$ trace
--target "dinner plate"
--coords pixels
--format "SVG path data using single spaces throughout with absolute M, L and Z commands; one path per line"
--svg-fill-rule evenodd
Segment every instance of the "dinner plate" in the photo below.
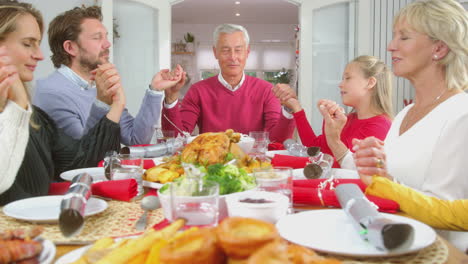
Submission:
M 53 261 L 55 257 L 56 253 L 56 248 L 53 242 L 49 240 L 43 240 L 42 243 L 43 249 L 40 254 L 38 259 L 40 264 L 51 264 Z
M 432 228 L 418 221 L 398 215 L 384 214 L 388 219 L 410 224 L 414 229 L 414 240 L 412 245 L 405 249 L 391 251 L 379 250 L 369 243 L 361 239 L 351 221 L 342 209 L 326 209 L 324 210 L 313 210 L 285 216 L 278 221 L 276 225 L 281 236 L 291 242 L 322 252 L 341 255 L 357 257 L 381 257 L 394 256 L 414 252 L 430 246 L 436 239 L 436 233 Z
M 291 155 L 288 150 L 275 150 L 273 151 L 268 151 L 264 154 L 269 158 L 273 158 L 275 154 L 284 155 Z
M 61 178 L 67 181 L 72 181 L 73 178 L 77 175 L 81 173 L 87 173 L 92 177 L 93 181 L 93 182 L 106 181 L 108 180 L 105 176 L 103 167 L 91 167 L 89 168 L 84 168 L 72 170 L 67 171 L 60 174 Z
M 56 260 L 55 264 L 69 264 L 74 262 L 78 260 L 92 245 L 87 245 L 89 246 L 86 246 L 73 250 L 62 256 L 58 259 Z
M 164 184 L 154 182 L 143 180 L 143 182 L 142 183 L 144 187 L 147 187 L 155 189 L 160 189 Z
M 333 175 L 335 179 L 359 179 L 359 175 L 358 175 L 357 171 L 347 169 L 333 168 L 332 171 L 332 175 Z M 294 169 L 293 172 L 293 179 L 296 180 L 307 179 L 304 174 L 302 169 Z
M 62 256 L 56 260 L 55 264 L 68 264 L 76 262 L 89 248 L 93 246 L 93 244 L 89 244 L 91 245 L 84 246 L 77 249 L 73 250 Z M 115 238 L 115 242 L 116 242 L 123 238 L 135 238 L 139 236 L 137 235 L 129 235 L 131 236 L 127 236 L 119 237 Z
M 3 207 L 3 211 L 5 215 L 21 220 L 38 223 L 54 223 L 58 222 L 60 211 L 60 204 L 63 198 L 62 194 L 54 196 L 42 196 L 18 200 L 10 203 Z M 103 200 L 92 197 L 88 200 L 85 211 L 85 216 L 97 214 L 105 210 L 109 205 Z

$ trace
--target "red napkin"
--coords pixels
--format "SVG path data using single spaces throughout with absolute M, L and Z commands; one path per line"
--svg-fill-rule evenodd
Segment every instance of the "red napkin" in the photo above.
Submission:
M 156 166 L 153 160 L 151 159 L 144 159 L 143 162 L 143 167 L 144 169 L 148 169 L 153 167 Z M 103 167 L 103 162 L 105 161 L 101 161 L 98 163 L 98 167 Z
M 285 150 L 284 145 L 280 143 L 276 142 L 275 143 L 271 143 L 268 145 L 268 149 L 269 151 L 276 150 Z
M 104 197 L 115 199 L 115 200 L 128 201 L 137 195 L 138 191 L 138 185 L 135 179 L 127 179 L 123 180 L 104 181 L 92 184 L 91 190 L 93 195 L 98 195 Z
M 144 162 L 143 167 L 144 169 L 148 169 L 153 167 L 156 166 L 153 161 L 152 159 L 144 159 L 143 164 Z M 149 146 L 152 144 L 142 144 L 138 145 L 134 145 L 131 147 L 142 147 Z M 98 163 L 98 167 L 103 167 L 104 160 L 103 162 L 103 160 Z
M 292 167 L 293 169 L 304 168 L 310 161 L 308 157 L 298 157 L 294 156 L 286 155 L 275 154 L 272 160 L 271 161 L 272 166 L 275 167 Z
M 162 221 L 154 225 L 153 228 L 156 230 L 160 230 L 168 226 L 169 224 L 170 226 L 170 223 L 165 217 Z
M 293 187 L 297 187 L 318 188 L 320 184 L 326 180 L 327 179 L 306 179 L 302 180 L 294 180 L 293 183 Z M 350 183 L 358 185 L 358 186 L 364 193 L 367 186 L 359 179 L 335 179 L 334 181 L 333 179 L 334 185 L 335 187 L 340 184 L 346 184 Z
M 123 180 L 105 181 L 92 184 L 91 188 L 92 194 L 112 199 L 124 201 L 128 201 L 132 199 L 137 193 L 137 183 L 135 179 L 127 179 Z M 51 183 L 49 189 L 48 195 L 62 195 L 66 193 L 71 183 L 69 182 L 61 182 L 57 183 Z
M 340 205 L 336 195 L 335 190 L 330 190 L 330 186 L 328 185 L 322 189 L 318 189 L 318 183 L 325 181 L 325 179 L 321 179 L 319 180 L 304 180 L 294 181 L 293 188 L 293 202 L 296 204 L 304 204 L 318 206 L 330 206 L 340 208 Z M 368 199 L 379 207 L 378 210 L 382 212 L 395 213 L 399 210 L 399 204 L 392 200 L 382 198 L 370 195 L 365 195 Z M 334 180 L 334 185 L 335 187 L 340 184 L 351 183 L 357 184 L 362 190 L 365 190 L 365 185 L 360 180 L 352 179 L 343 179 L 339 180 Z M 307 183 L 306 181 L 312 181 L 311 183 Z

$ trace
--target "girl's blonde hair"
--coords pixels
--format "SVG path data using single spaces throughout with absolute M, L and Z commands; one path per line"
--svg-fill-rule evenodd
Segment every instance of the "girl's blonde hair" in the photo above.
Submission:
M 393 75 L 390 69 L 380 60 L 376 57 L 363 55 L 365 56 L 360 56 L 351 61 L 350 63 L 357 63 L 366 78 L 370 78 L 372 77 L 376 79 L 376 83 L 372 91 L 371 99 L 371 103 L 372 107 L 381 113 L 386 115 L 390 118 L 393 118 L 392 90 L 392 85 Z
M 394 20 L 394 25 L 398 23 L 405 22 L 415 30 L 430 37 L 433 41 L 441 41 L 445 43 L 450 50 L 444 58 L 438 61 L 439 64 L 445 67 L 446 83 L 448 89 L 460 89 L 464 90 L 468 88 L 468 14 L 461 4 L 454 0 L 428 0 L 414 2 L 401 9 Z

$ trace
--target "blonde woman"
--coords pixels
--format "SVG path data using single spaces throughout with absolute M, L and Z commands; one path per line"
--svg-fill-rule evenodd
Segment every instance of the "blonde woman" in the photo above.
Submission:
M 468 95 L 462 91 L 468 88 L 468 14 L 456 0 L 429 0 L 413 2 L 401 10 L 394 20 L 394 37 L 387 47 L 392 56 L 393 71 L 395 75 L 408 79 L 415 90 L 415 102 L 402 110 L 395 118 L 385 142 L 375 138 L 371 138 L 355 142 L 355 161 L 360 175 L 380 175 L 401 183 L 429 195 L 448 200 L 463 199 L 468 198 L 468 179 L 467 175 L 468 153 Z M 465 249 L 468 238 L 468 233 L 463 235 L 446 235 L 450 241 L 463 241 L 461 248 Z
M 8 86 L 10 82 L 4 75 L 12 76 L 16 74 L 20 81 L 8 89 L 22 95 L 22 101 L 17 103 L 19 107 L 31 109 L 32 113 L 29 131 L 29 138 L 23 160 L 17 174 L 1 175 L 0 182 L 0 205 L 19 199 L 47 194 L 50 182 L 54 180 L 62 171 L 73 168 L 94 166 L 103 158 L 106 151 L 119 149 L 120 145 L 119 137 L 120 133 L 119 120 L 125 105 L 125 98 L 122 89 L 115 91 L 111 108 L 108 114 L 85 136 L 79 141 L 73 140 L 56 127 L 55 123 L 40 108 L 27 106 L 27 93 L 22 83 L 28 82 L 33 79 L 33 74 L 38 62 L 44 58 L 39 46 L 42 37 L 43 25 L 41 14 L 29 4 L 2 0 L 0 4 L 0 42 L 2 57 L 0 68 L 0 81 L 4 80 L 2 85 Z M 9 101 L 6 106 L 4 112 L 15 106 Z M 102 78 L 102 74 L 98 69 L 97 79 Z M 9 66 L 14 66 L 10 72 L 4 69 Z M 0 90 L 0 94 L 4 96 L 3 90 L 3 86 Z M 5 152 L 2 144 L 1 151 Z M 11 101 L 16 102 L 14 96 Z M 14 89 L 20 89 L 21 93 Z M 22 160 L 15 160 L 16 163 Z
M 11 186 L 23 159 L 29 135 L 29 123 L 32 111 L 26 92 L 19 79 L 18 70 L 11 62 L 10 58 L 6 54 L 7 52 L 5 47 L 0 47 L 0 149 L 0 193 L 4 192 Z
M 306 146 L 319 146 L 324 153 L 332 154 L 342 167 L 353 167 L 352 160 L 349 165 L 343 163 L 352 146 L 352 140 L 356 138 L 361 139 L 371 136 L 384 139 L 391 125 L 392 113 L 392 73 L 385 64 L 377 58 L 372 56 L 359 56 L 350 62 L 345 68 L 339 88 L 343 104 L 354 109 L 347 116 L 338 104 L 330 100 L 323 99 L 318 101 L 318 108 L 324 118 L 323 134 L 317 136 L 312 129 L 298 100 L 294 98 L 290 98 L 285 101 L 282 97 L 281 91 L 277 90 L 275 92 L 285 106 L 292 110 L 301 141 Z

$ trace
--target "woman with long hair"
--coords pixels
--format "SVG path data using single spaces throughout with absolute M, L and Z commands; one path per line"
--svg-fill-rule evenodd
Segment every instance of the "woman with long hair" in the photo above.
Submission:
M 468 163 L 468 95 L 463 92 L 468 86 L 468 13 L 456 0 L 429 0 L 414 2 L 403 8 L 394 19 L 394 36 L 387 49 L 392 55 L 393 72 L 397 76 L 408 79 L 414 88 L 415 94 L 414 103 L 404 108 L 395 118 L 385 142 L 372 137 L 361 141 L 355 139 L 354 146 L 355 151 L 354 158 L 359 174 L 366 176 L 376 175 L 383 176 L 429 195 L 448 200 L 463 199 L 468 198 L 468 179 L 466 175 L 466 167 Z M 451 233 L 446 236 L 451 242 L 462 241 L 466 249 L 467 233 L 461 234 Z
M 38 63 L 43 57 L 40 47 L 43 31 L 43 22 L 41 14 L 29 4 L 2 0 L 0 6 L 0 95 L 4 97 L 7 89 L 7 102 L 1 116 L 12 108 L 20 108 L 20 112 L 25 110 L 32 111 L 29 122 L 29 136 L 23 160 L 16 156 L 13 162 L 21 164 L 17 173 L 12 173 L 5 175 L 0 175 L 0 205 L 19 199 L 47 194 L 50 183 L 63 171 L 74 168 L 95 166 L 104 156 L 106 151 L 120 149 L 120 128 L 118 123 L 125 104 L 125 96 L 121 88 L 115 91 L 110 111 L 88 134 L 78 141 L 66 136 L 55 124 L 46 113 L 37 107 L 28 105 L 29 97 L 24 83 L 33 81 L 33 73 Z M 0 126 L 10 126 L 0 117 Z M 22 121 L 27 123 L 28 116 Z M 98 69 L 97 78 L 101 75 Z M 4 152 L 2 139 L 2 152 Z

